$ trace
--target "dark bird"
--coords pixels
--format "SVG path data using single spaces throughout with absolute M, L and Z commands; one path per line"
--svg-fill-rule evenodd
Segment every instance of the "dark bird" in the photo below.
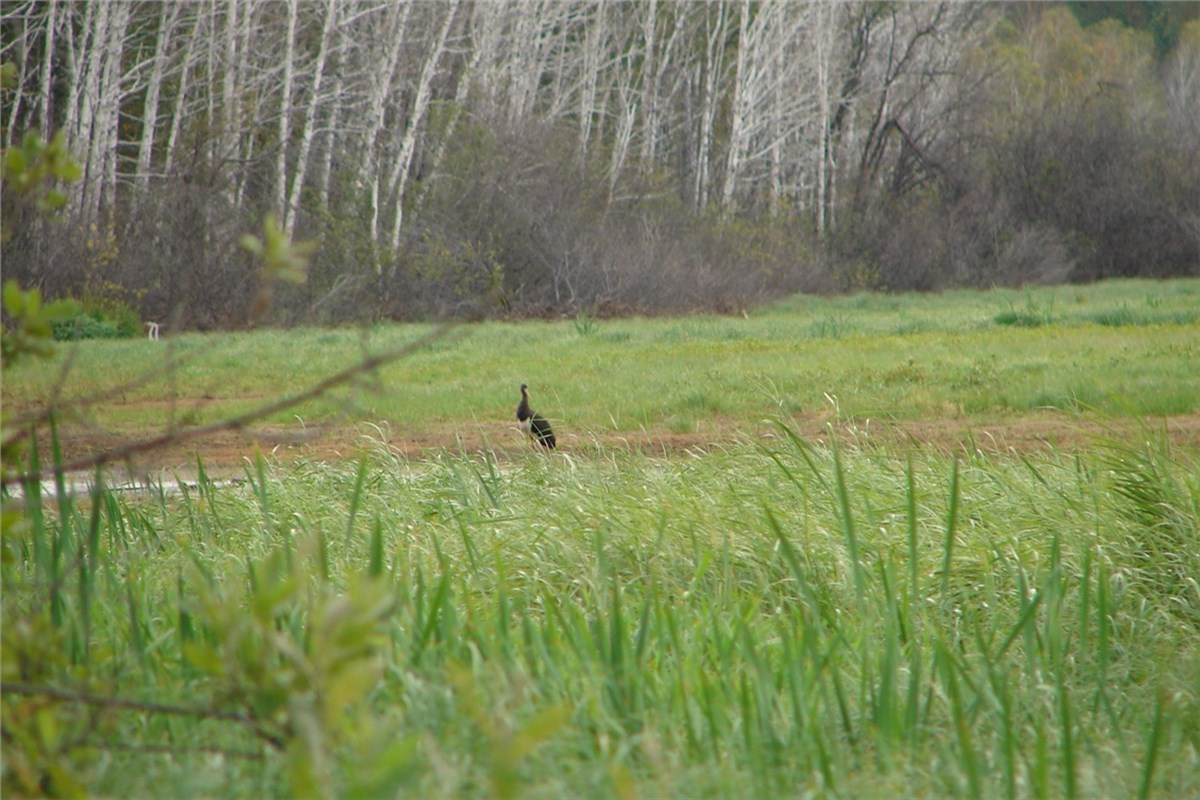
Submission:
M 556 445 L 556 439 L 549 423 L 546 419 L 531 409 L 529 404 L 528 389 L 526 383 L 520 386 L 522 398 L 517 410 L 517 416 L 522 428 L 533 441 L 549 449 L 554 449 Z

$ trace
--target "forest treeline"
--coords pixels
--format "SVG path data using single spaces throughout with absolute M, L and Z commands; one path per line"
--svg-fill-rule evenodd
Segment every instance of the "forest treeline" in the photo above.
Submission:
M 1200 5 L 1166 3 L 827 3 L 514 0 L 510 2 L 351 0 L 196 0 L 188 2 L 4 1 L 1 40 L 4 81 L 0 123 L 4 147 L 61 132 L 82 169 L 62 213 L 50 220 L 4 186 L 3 273 L 50 295 L 125 306 L 178 328 L 236 327 L 248 320 L 259 285 L 252 258 L 237 242 L 273 213 L 288 235 L 316 242 L 306 283 L 275 295 L 275 323 L 733 309 L 789 291 L 900 290 L 1200 273 Z

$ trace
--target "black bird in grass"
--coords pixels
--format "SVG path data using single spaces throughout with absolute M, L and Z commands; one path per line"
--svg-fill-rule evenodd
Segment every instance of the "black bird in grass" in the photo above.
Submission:
M 517 410 L 517 416 L 522 428 L 533 441 L 549 449 L 554 449 L 556 445 L 556 439 L 549 423 L 546 419 L 531 409 L 529 404 L 528 389 L 526 383 L 520 386 L 522 398 Z

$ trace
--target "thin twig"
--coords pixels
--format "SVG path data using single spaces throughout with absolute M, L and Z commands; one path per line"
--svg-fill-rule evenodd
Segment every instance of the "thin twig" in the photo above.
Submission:
M 0 694 L 17 694 L 27 696 L 39 696 L 89 705 L 128 709 L 167 714 L 233 721 L 248 724 L 257 722 L 243 712 L 229 711 L 192 706 L 184 706 L 153 701 L 145 701 L 73 691 L 49 686 L 10 681 L 4 681 L 0 686 Z
M 440 326 L 429 333 L 403 347 L 377 355 L 366 357 L 360 362 L 319 382 L 303 392 L 264 405 L 243 414 L 207 425 L 180 430 L 173 430 L 152 438 L 133 441 L 107 451 L 66 463 L 52 466 L 35 473 L 28 472 L 4 476 L 0 481 L 0 487 L 41 480 L 64 473 L 87 470 L 167 445 L 224 431 L 244 429 L 255 422 L 320 396 L 334 388 L 364 374 L 370 373 L 410 354 L 447 335 L 454 325 L 448 324 Z
M 78 743 L 82 746 L 106 750 L 119 750 L 148 753 L 184 754 L 193 753 L 201 753 L 239 759 L 261 761 L 264 757 L 262 752 L 231 750 L 215 746 L 179 746 L 147 743 L 139 744 L 134 744 L 111 741 L 101 741 L 93 739 L 88 739 Z
M 30 427 L 45 424 L 56 410 L 64 408 L 86 408 L 125 394 L 149 384 L 162 372 L 173 373 L 190 361 L 212 349 L 213 345 L 207 343 L 196 349 L 179 354 L 175 354 L 174 345 L 168 340 L 168 353 L 162 364 L 157 364 L 131 379 L 119 385 L 99 390 L 90 394 L 65 399 L 61 398 L 61 389 L 66 383 L 66 374 L 78 351 L 78 347 L 69 348 L 67 357 L 49 401 L 44 407 L 28 413 L 16 415 L 8 421 L 6 435 L 10 436 L 9 441 L 20 441 L 27 437 Z

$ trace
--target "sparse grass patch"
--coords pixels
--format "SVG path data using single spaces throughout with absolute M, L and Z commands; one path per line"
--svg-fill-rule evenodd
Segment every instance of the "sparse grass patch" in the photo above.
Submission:
M 1031 327 L 1038 327 L 1051 324 L 1054 320 L 1053 307 L 1043 308 L 1034 300 L 1032 294 L 1027 297 L 1025 307 L 1021 310 L 1010 305 L 1006 310 L 999 313 L 993 318 L 996 324 L 1006 326 Z

